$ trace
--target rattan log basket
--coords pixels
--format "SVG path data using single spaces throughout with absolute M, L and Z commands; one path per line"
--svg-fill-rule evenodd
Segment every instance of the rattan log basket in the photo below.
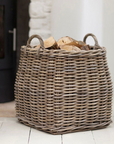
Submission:
M 106 49 L 99 46 L 96 37 L 92 34 L 87 34 L 84 38 L 84 43 L 88 36 L 92 36 L 95 41 L 95 45 L 91 46 L 91 50 L 87 51 L 82 50 L 78 52 L 61 50 L 49 50 L 44 48 L 44 44 L 42 39 L 39 35 L 34 35 L 29 38 L 27 42 L 27 46 L 21 46 L 21 53 L 18 71 L 17 73 L 15 85 L 16 114 L 20 122 L 31 127 L 53 134 L 61 134 L 79 131 L 96 129 L 103 128 L 109 125 L 111 121 L 111 114 L 112 92 L 112 84 L 106 58 Z M 42 47 L 38 49 L 29 45 L 33 38 L 38 38 Z

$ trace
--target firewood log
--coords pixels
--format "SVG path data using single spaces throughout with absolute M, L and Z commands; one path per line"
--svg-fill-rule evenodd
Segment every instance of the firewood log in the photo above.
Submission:
M 80 48 L 85 45 L 87 45 L 85 43 L 81 41 L 77 41 L 72 38 L 71 38 L 67 36 L 65 37 L 63 37 L 59 39 L 57 43 L 59 45 L 57 46 L 64 45 L 68 45 L 66 44 L 71 45 L 72 45 L 76 46 Z
M 90 49 L 89 45 L 87 45 L 82 41 L 78 41 L 74 39 L 67 36 L 65 37 L 63 37 L 59 39 L 57 43 L 59 47 L 63 45 L 68 45 L 75 46 L 81 49 L 82 50 L 89 50 Z
M 48 49 L 59 49 L 59 48 L 57 44 L 57 43 L 53 37 L 52 36 L 50 37 L 44 41 L 44 47 Z M 40 45 L 36 46 L 38 47 L 34 47 L 36 48 L 40 48 Z
M 61 50 L 72 51 L 80 51 L 82 50 L 77 47 L 73 45 L 61 45 L 59 46 Z
M 73 42 L 73 39 L 67 36 L 65 37 L 60 38 L 57 42 L 58 46 L 63 45 L 69 44 L 69 43 Z

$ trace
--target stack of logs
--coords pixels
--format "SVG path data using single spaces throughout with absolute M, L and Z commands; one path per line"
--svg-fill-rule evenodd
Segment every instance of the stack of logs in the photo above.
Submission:
M 86 50 L 90 50 L 90 49 L 89 45 L 87 45 L 83 42 L 82 41 L 78 41 L 72 38 L 67 36 L 65 37 L 60 38 L 56 43 L 56 41 L 52 36 L 50 37 L 44 41 L 44 47 L 47 49 L 55 49 L 53 50 L 58 49 L 69 51 L 77 51 Z M 39 45 L 35 48 L 40 48 L 40 45 Z

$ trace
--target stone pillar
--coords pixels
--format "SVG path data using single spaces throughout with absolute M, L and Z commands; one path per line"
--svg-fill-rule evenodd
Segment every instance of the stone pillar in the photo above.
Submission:
M 30 29 L 29 32 L 29 36 L 34 35 L 32 34 L 37 34 L 41 36 L 43 39 L 44 40 L 51 36 L 51 11 L 52 1 L 54 0 L 31 0 L 30 4 L 29 5 L 29 14 L 30 18 L 29 25 Z M 38 40 L 36 39 L 35 38 L 32 42 L 32 45 L 36 45 L 38 44 Z

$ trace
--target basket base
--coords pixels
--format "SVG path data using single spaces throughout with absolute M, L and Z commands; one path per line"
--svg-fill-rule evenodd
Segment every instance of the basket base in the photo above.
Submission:
M 70 128 L 62 128 L 62 127 L 59 129 L 51 129 L 44 127 L 42 128 L 41 126 L 37 126 L 31 123 L 26 121 L 19 118 L 18 119 L 19 122 L 32 128 L 35 128 L 36 129 L 50 134 L 57 135 L 69 133 L 78 132 L 85 131 L 94 130 L 106 128 L 112 121 L 101 123 L 99 123 L 99 124 L 95 126 L 96 125 L 92 126 L 91 125 L 89 126 L 85 126 L 85 129 L 83 125 L 83 128 L 78 128 L 76 127 L 72 128 L 74 127 Z

